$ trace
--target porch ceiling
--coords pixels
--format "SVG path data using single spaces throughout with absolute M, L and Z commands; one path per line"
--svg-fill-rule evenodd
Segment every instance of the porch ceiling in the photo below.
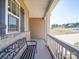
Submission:
M 40 18 L 44 17 L 44 15 L 46 11 L 46 9 L 47 9 L 49 4 L 51 0 L 25 0 L 25 2 L 29 10 L 29 16 L 33 18 Z

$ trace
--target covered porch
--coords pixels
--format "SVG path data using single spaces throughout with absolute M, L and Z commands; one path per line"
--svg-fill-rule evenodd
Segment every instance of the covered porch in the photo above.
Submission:
M 21 55 L 22 57 L 23 58 L 23 56 L 26 57 L 30 59 L 79 59 L 79 50 L 73 46 L 69 44 L 58 39 L 51 34 L 50 35 L 49 29 L 50 31 L 50 19 L 51 11 L 53 11 L 53 10 L 57 4 L 59 0 L 15 0 L 18 4 L 20 7 L 22 14 L 20 13 L 21 14 L 20 17 L 20 18 L 9 12 L 11 11 L 7 10 L 8 11 L 4 13 L 7 15 L 9 14 L 15 17 L 20 20 L 20 22 L 18 26 L 19 26 L 18 29 L 19 29 L 18 32 L 14 31 L 16 32 L 12 32 L 10 31 L 14 29 L 10 29 L 7 22 L 4 22 L 6 23 L 5 27 L 6 25 L 6 29 L 2 29 L 0 30 L 4 30 L 5 34 L 6 35 L 1 35 L 0 38 L 0 59 L 20 59 Z M 36 44 L 34 49 L 36 50 L 37 48 L 37 52 L 35 54 L 35 50 L 33 53 L 34 54 L 30 54 L 30 51 L 32 52 L 34 50 L 32 50 L 29 51 L 28 47 L 27 49 L 27 45 L 29 47 L 27 43 L 26 45 L 27 42 L 34 42 L 33 41 L 38 43 Z M 6 8 L 4 9 L 7 9 L 11 6 L 8 6 L 8 3 L 10 3 L 6 0 L 5 0 L 6 6 L 5 6 Z M 8 17 L 9 16 L 5 16 L 6 20 L 7 21 Z M 27 52 L 28 53 L 24 53 L 24 55 L 22 56 L 22 55 L 24 51 Z M 4 34 L 2 31 L 0 32 Z M 2 5 L 4 6 L 3 3 Z M 30 44 L 32 43 L 28 43 Z M 32 58 L 30 57 L 32 56 Z M 26 48 L 26 51 L 25 50 Z

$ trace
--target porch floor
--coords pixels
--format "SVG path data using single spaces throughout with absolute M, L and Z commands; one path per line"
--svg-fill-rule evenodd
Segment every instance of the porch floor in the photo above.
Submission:
M 38 40 L 37 43 L 37 52 L 35 56 L 35 59 L 52 59 L 52 58 L 48 50 L 45 46 L 45 44 L 43 40 Z

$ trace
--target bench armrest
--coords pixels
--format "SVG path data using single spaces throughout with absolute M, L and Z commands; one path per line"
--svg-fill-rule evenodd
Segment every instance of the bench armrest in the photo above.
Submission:
M 26 41 L 28 47 L 30 45 L 35 45 L 36 47 L 36 54 L 37 52 L 37 41 Z
M 37 41 L 26 41 L 27 45 L 37 45 Z

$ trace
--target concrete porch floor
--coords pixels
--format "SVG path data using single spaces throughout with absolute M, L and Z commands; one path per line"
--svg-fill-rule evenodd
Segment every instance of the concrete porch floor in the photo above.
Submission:
M 45 44 L 43 40 L 38 40 L 37 43 L 37 54 L 35 55 L 35 59 L 52 59 L 52 58 L 48 50 L 45 46 Z

